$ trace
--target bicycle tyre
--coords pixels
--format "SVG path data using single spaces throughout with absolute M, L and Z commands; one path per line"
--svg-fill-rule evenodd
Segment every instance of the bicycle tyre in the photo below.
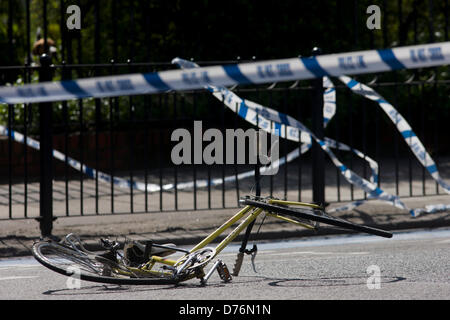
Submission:
M 100 283 L 123 285 L 157 285 L 176 284 L 183 280 L 181 279 L 161 278 L 153 277 L 142 278 L 123 276 L 106 276 L 101 274 L 102 270 L 102 262 L 97 260 L 90 256 L 81 253 L 69 247 L 54 241 L 38 241 L 32 247 L 32 253 L 38 262 L 49 269 L 58 273 L 69 277 L 75 274 L 69 267 L 73 266 L 81 270 L 77 276 L 81 280 Z M 87 264 L 92 266 L 90 271 L 88 270 Z M 67 260 L 63 261 L 58 262 L 58 258 Z M 96 271 L 94 266 L 99 267 Z
M 306 219 L 343 228 L 348 229 L 355 231 L 362 232 L 387 238 L 391 238 L 393 236 L 392 233 L 387 231 L 376 228 L 363 225 L 359 225 L 345 220 L 327 215 L 324 211 L 315 209 L 298 208 L 294 208 L 265 203 L 265 202 L 247 199 L 243 200 L 244 205 L 249 205 L 260 208 L 270 212 L 275 212 L 281 215 L 291 216 L 290 217 Z M 321 215 L 317 214 L 316 211 L 319 211 Z

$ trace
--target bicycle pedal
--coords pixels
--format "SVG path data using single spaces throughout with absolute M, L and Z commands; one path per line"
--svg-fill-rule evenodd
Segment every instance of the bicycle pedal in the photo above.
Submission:
M 224 282 L 228 282 L 232 280 L 232 276 L 231 275 L 228 268 L 227 268 L 226 264 L 221 261 L 220 261 L 217 266 L 217 270 L 222 281 L 223 280 Z

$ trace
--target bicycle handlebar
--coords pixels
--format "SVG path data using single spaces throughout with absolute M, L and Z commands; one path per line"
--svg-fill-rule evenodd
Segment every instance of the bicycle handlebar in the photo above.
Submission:
M 263 202 L 247 199 L 243 199 L 241 203 L 255 207 L 264 209 L 265 211 L 274 212 L 282 214 L 294 216 L 319 222 L 335 226 L 371 234 L 387 238 L 390 238 L 394 235 L 390 232 L 372 227 L 357 224 L 330 216 L 321 216 L 313 214 L 314 210 L 308 209 L 296 208 L 284 207 L 270 204 Z

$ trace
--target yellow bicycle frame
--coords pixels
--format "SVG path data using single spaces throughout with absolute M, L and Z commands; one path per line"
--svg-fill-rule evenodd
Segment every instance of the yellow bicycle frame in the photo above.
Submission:
M 199 243 L 189 251 L 191 253 L 202 248 L 203 248 L 212 242 L 233 225 L 245 217 L 245 219 L 215 247 L 215 257 L 238 236 L 242 231 L 264 211 L 262 208 L 257 208 L 250 205 L 247 205 Z M 158 256 L 152 256 L 150 260 L 141 268 L 132 269 L 133 272 L 140 273 L 145 272 L 143 273 L 149 272 L 154 275 L 159 274 L 163 275 L 163 273 L 157 271 L 151 270 L 156 263 L 172 266 L 174 266 L 177 261 L 168 259 L 164 259 Z M 322 209 L 322 207 L 315 204 L 301 202 L 289 201 L 270 199 L 267 203 L 274 204 L 289 205 L 304 206 L 316 209 Z M 266 214 L 271 217 L 275 218 L 310 229 L 314 229 L 314 227 L 277 214 L 267 212 Z

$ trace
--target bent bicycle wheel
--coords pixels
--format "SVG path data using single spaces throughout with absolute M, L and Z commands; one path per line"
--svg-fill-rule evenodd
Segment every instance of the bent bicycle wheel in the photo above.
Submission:
M 359 225 L 339 218 L 330 216 L 321 210 L 301 208 L 293 208 L 271 204 L 260 201 L 246 199 L 242 202 L 246 205 L 249 205 L 263 209 L 269 212 L 275 212 L 281 215 L 285 215 L 289 217 L 305 219 L 314 221 L 343 228 L 388 238 L 392 238 L 392 233 L 387 231 L 363 225 Z
M 81 252 L 59 243 L 52 241 L 41 241 L 34 244 L 32 248 L 32 254 L 42 265 L 56 272 L 66 276 L 75 277 L 81 280 L 110 284 L 125 285 L 138 285 L 175 284 L 183 280 L 167 277 L 143 277 L 135 274 L 131 269 L 120 263 L 116 263 L 98 255 Z

